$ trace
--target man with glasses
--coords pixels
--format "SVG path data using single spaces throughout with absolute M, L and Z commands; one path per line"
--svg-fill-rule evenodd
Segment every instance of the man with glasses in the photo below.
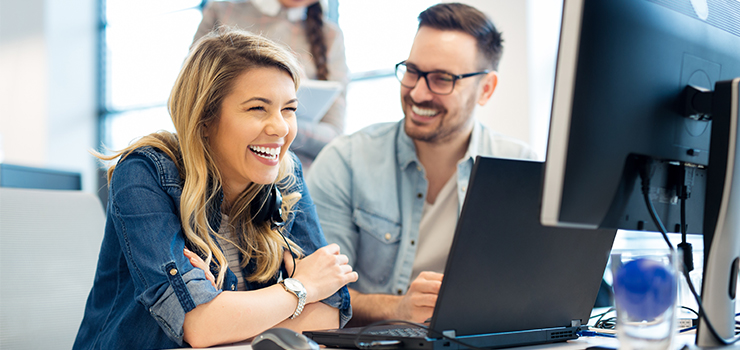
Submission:
M 488 102 L 497 85 L 496 69 L 502 53 L 501 36 L 488 17 L 473 7 L 456 3 L 445 3 L 432 6 L 419 15 L 419 26 L 408 59 L 396 65 L 396 75 L 401 84 L 401 103 L 405 117 L 400 122 L 378 124 L 333 141 L 318 155 L 307 178 L 307 184 L 316 206 L 327 241 L 339 244 L 360 276 L 359 280 L 349 286 L 354 314 L 351 324 L 361 325 L 380 320 L 397 319 L 422 322 L 431 317 L 443 276 L 443 272 L 474 160 L 477 155 L 534 159 L 534 155 L 525 144 L 491 131 L 473 117 L 476 104 L 483 105 Z

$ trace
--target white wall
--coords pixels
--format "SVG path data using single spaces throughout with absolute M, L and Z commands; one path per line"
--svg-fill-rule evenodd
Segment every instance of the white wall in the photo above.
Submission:
M 498 30 L 502 32 L 504 51 L 499 67 L 499 84 L 487 106 L 477 108 L 476 115 L 485 125 L 499 132 L 525 141 L 535 150 L 540 160 L 544 160 L 549 126 L 549 118 L 554 80 L 555 61 L 559 31 L 562 0 L 460 0 L 475 7 L 490 16 Z
M 97 142 L 96 87 L 96 0 L 0 0 L 0 152 L 0 162 L 81 172 L 83 176 L 83 190 L 94 192 L 97 183 L 96 166 L 94 159 L 87 151 L 95 147 Z
M 476 112 L 476 116 L 485 124 L 496 131 L 522 140 L 530 143 L 529 127 L 530 97 L 528 93 L 527 50 L 527 35 L 526 18 L 528 1 L 494 0 L 467 0 L 463 2 L 475 7 L 490 16 L 498 30 L 502 32 L 504 52 L 498 68 L 499 83 L 490 101 L 483 107 L 479 107 Z

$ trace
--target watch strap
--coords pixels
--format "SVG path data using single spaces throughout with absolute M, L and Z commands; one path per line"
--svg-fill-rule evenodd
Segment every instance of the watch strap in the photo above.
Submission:
M 281 280 L 279 283 L 283 286 L 284 289 L 297 297 L 298 303 L 294 312 L 289 318 L 293 319 L 299 316 L 302 312 L 305 306 L 306 300 L 306 293 L 305 288 L 300 281 L 296 280 L 297 279 L 289 278 L 301 286 L 301 290 L 294 290 L 286 285 L 285 280 Z

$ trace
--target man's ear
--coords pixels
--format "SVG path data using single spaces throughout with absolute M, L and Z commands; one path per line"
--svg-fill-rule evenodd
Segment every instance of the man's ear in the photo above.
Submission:
M 487 73 L 483 79 L 480 83 L 479 88 L 479 97 L 477 102 L 480 106 L 484 106 L 488 102 L 497 86 L 498 80 L 497 71 L 493 71 L 488 73 Z

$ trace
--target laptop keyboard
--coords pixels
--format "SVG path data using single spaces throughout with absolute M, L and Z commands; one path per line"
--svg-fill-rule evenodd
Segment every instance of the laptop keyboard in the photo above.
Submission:
M 426 337 L 428 331 L 425 329 L 414 327 L 405 327 L 403 328 L 395 328 L 379 330 L 370 331 L 366 332 L 367 334 L 388 336 L 403 337 Z

